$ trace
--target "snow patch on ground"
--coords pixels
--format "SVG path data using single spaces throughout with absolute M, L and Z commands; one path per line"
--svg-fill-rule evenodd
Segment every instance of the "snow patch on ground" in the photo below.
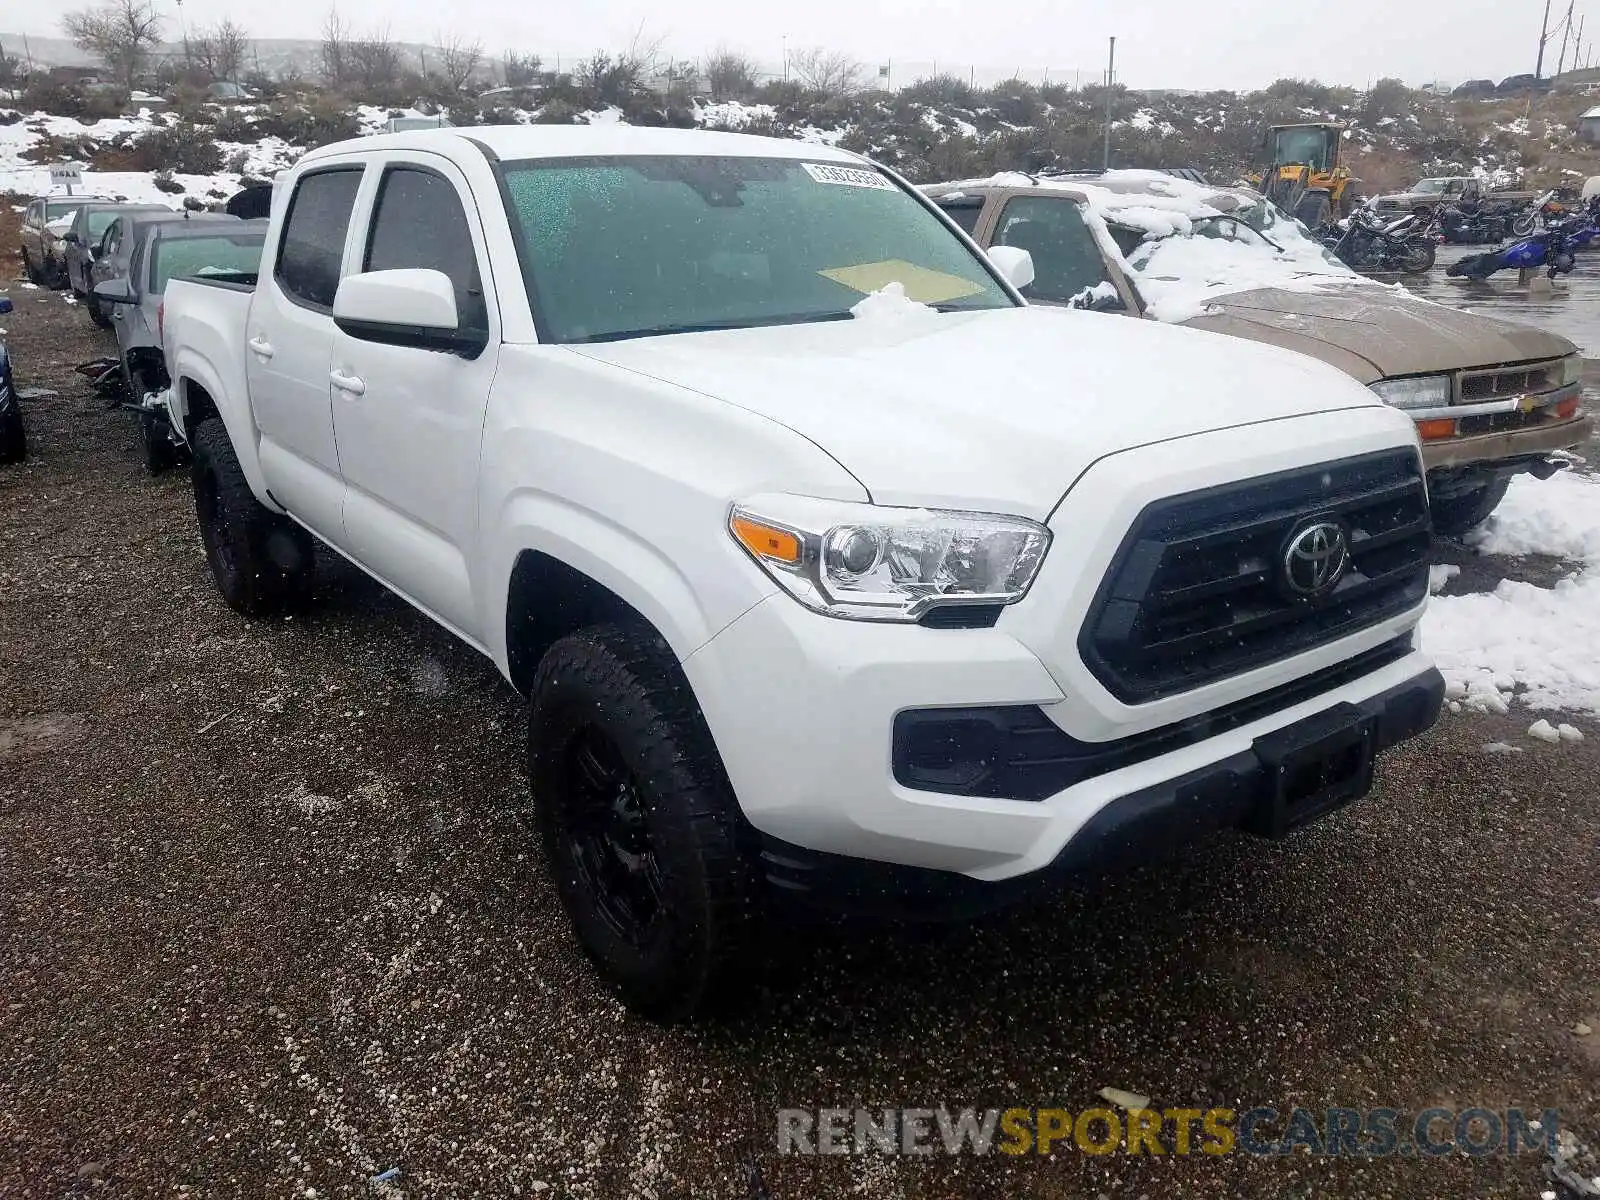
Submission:
M 1600 480 L 1568 472 L 1544 481 L 1518 475 L 1497 513 L 1468 539 L 1480 552 L 1507 555 L 1545 554 L 1582 564 L 1579 569 L 1550 588 L 1506 579 L 1488 593 L 1433 597 L 1422 625 L 1423 648 L 1433 656 L 1447 679 L 1448 695 L 1473 712 L 1507 712 L 1513 697 L 1534 710 L 1567 710 L 1600 714 Z

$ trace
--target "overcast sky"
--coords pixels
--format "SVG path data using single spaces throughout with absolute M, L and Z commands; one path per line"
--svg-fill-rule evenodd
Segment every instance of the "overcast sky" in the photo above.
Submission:
M 1533 70 L 1543 0 L 1337 0 L 1231 0 L 1209 4 L 1183 0 L 1089 0 L 800 0 L 789 4 L 760 0 L 583 0 L 578 4 L 493 0 L 339 0 L 339 11 L 359 27 L 386 23 L 397 40 L 434 41 L 444 28 L 469 33 L 495 49 L 514 48 L 543 53 L 547 62 L 625 45 L 641 25 L 680 57 L 696 57 L 724 43 L 775 67 L 782 60 L 784 37 L 791 48 L 820 45 L 843 50 L 871 64 L 895 61 L 895 82 L 929 70 L 929 64 L 982 73 L 1011 70 L 1096 73 L 1104 68 L 1107 36 L 1117 35 L 1118 78 L 1132 87 L 1252 89 L 1286 74 L 1357 85 L 1390 74 L 1414 83 L 1496 77 Z M 230 15 L 260 37 L 315 37 L 328 7 L 326 0 L 186 0 L 182 13 L 190 28 Z M 0 26 L 38 34 L 58 34 L 57 7 L 20 1 L 0 17 Z M 1560 37 L 1547 51 L 1548 70 L 1553 70 Z M 174 0 L 156 0 L 165 11 L 176 14 Z M 1592 33 L 1600 39 L 1599 3 Z M 1552 25 L 1566 8 L 1557 0 Z

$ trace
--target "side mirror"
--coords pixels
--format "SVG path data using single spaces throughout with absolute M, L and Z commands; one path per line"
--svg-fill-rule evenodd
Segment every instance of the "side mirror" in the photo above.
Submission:
M 987 252 L 990 261 L 1010 284 L 1019 290 L 1026 288 L 1034 282 L 1036 275 L 1031 252 L 1018 247 L 998 245 L 990 247 Z
M 487 346 L 487 332 L 460 329 L 454 286 L 444 273 L 433 269 L 394 269 L 347 276 L 341 281 L 334 300 L 333 315 L 336 326 L 350 337 L 384 344 L 475 355 Z
M 111 279 L 96 284 L 92 291 L 96 300 L 102 303 L 115 305 L 136 303 L 136 299 L 129 284 L 126 279 Z
M 65 244 L 72 244 L 74 245 L 81 244 L 81 240 L 78 234 L 71 231 L 67 231 L 62 235 L 60 240 Z

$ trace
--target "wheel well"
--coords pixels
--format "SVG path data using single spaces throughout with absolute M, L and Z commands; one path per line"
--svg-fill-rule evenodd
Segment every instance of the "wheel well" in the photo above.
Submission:
M 200 422 L 210 417 L 219 417 L 220 414 L 212 398 L 203 386 L 191 380 L 186 379 L 181 382 L 181 393 L 185 403 L 185 440 L 192 444 L 194 431 Z
M 522 551 L 512 572 L 506 614 L 506 639 L 508 670 L 514 687 L 526 695 L 543 654 L 558 640 L 585 627 L 610 622 L 649 623 L 632 605 L 586 574 L 541 551 Z

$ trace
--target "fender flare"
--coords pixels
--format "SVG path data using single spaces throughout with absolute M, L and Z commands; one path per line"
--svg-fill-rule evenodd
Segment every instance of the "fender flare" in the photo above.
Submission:
M 211 363 L 193 350 L 180 349 L 176 361 L 169 365 L 169 375 L 173 382 L 169 413 L 174 428 L 182 430 L 186 441 L 189 436 L 189 388 L 195 384 L 208 394 L 225 426 L 241 467 L 257 499 L 274 511 L 283 512 L 282 508 L 271 500 L 261 466 L 255 426 L 247 401 L 240 401 L 237 390 L 227 386 Z
M 517 563 L 525 552 L 543 553 L 594 580 L 636 610 L 658 631 L 681 663 L 718 633 L 688 578 L 656 547 L 599 513 L 574 506 L 551 494 L 523 490 L 507 500 L 490 532 L 486 547 L 490 564 L 484 628 L 491 657 L 506 678 L 510 679 L 507 630 L 510 590 Z

